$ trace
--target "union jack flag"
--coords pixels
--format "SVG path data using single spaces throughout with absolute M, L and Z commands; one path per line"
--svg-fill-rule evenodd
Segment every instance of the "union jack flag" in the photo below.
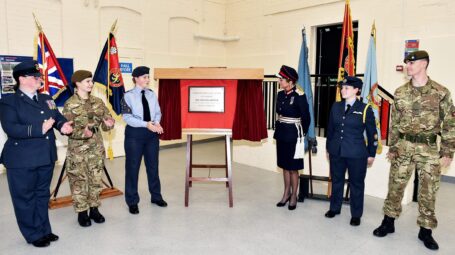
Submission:
M 49 94 L 54 100 L 58 98 L 61 93 L 67 89 L 68 83 L 56 57 L 43 31 L 39 31 L 36 46 L 36 59 L 38 63 L 40 71 L 43 77 L 43 83 L 39 91 L 41 93 Z

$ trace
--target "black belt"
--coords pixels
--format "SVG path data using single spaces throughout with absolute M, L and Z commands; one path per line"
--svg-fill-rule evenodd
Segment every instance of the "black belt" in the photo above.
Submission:
M 432 144 L 436 143 L 437 139 L 437 135 L 434 134 L 426 136 L 424 135 L 413 135 L 400 133 L 399 136 L 400 139 L 403 139 L 409 141 L 409 142 L 418 143 Z

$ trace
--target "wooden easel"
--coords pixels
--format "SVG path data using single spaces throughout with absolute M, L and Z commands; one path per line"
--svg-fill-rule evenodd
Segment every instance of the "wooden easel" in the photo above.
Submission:
M 232 130 L 212 129 L 186 129 L 182 132 L 187 134 L 186 166 L 185 191 L 185 207 L 188 207 L 189 201 L 189 188 L 192 187 L 192 183 L 197 181 L 214 182 L 225 182 L 228 189 L 229 197 L 229 207 L 233 207 L 232 180 L 232 174 L 231 151 L 231 142 Z M 193 134 L 202 135 L 225 135 L 225 164 L 193 164 L 193 157 L 192 138 Z M 193 168 L 225 168 L 225 177 L 193 177 Z

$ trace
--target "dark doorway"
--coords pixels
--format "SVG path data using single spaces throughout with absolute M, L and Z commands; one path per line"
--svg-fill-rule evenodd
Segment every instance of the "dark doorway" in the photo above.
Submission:
M 316 47 L 315 98 L 315 105 L 314 110 L 316 131 L 318 136 L 326 136 L 325 130 L 326 130 L 330 109 L 335 99 L 340 49 L 342 30 L 342 23 L 334 25 L 317 27 L 316 32 L 317 34 Z M 354 52 L 356 61 L 358 26 L 358 21 L 353 21 L 354 43 Z

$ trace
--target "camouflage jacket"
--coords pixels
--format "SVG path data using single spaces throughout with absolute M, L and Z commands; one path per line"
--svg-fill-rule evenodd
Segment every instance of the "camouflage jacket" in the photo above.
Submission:
M 90 124 L 97 128 L 101 127 L 106 132 L 114 127 L 109 128 L 105 125 L 103 119 L 112 116 L 102 100 L 96 97 L 90 95 L 88 100 L 81 99 L 76 93 L 71 97 L 64 104 L 63 114 L 67 119 L 69 121 L 73 121 L 73 131 L 68 140 L 68 151 L 77 152 L 75 153 L 82 152 L 87 150 L 94 149 L 104 154 L 104 148 L 102 136 L 100 129 L 90 137 L 84 136 L 84 131 L 87 125 Z
M 414 87 L 410 81 L 400 87 L 395 91 L 394 98 L 394 104 L 392 105 L 391 124 L 390 137 L 389 135 L 390 152 L 396 152 L 396 145 L 399 139 L 400 133 L 404 134 L 424 136 L 437 135 L 441 136 L 440 155 L 452 158 L 455 150 L 455 108 L 453 104 L 450 92 L 447 88 L 437 83 L 429 78 L 427 84 L 418 88 Z

